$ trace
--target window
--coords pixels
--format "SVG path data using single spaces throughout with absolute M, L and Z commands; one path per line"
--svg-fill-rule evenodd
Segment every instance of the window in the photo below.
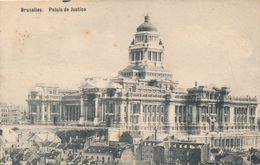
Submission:
M 152 57 L 152 61 L 157 61 L 157 52 L 151 52 L 153 53 Z
M 163 53 L 158 53 L 158 61 L 161 61 L 161 54 Z
M 152 61 L 151 60 L 151 51 L 148 51 L 148 60 Z
M 140 61 L 140 52 L 137 52 L 136 55 L 136 61 Z
M 52 112 L 55 113 L 56 111 L 56 105 L 53 105 L 52 108 Z
M 133 105 L 133 113 L 137 113 L 136 106 L 137 105 Z

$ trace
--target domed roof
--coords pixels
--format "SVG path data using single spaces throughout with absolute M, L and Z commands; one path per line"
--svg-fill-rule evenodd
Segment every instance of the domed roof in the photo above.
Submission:
M 148 15 L 146 15 L 145 18 L 145 22 L 140 25 L 137 29 L 137 32 L 150 31 L 156 31 L 157 33 L 157 28 L 152 24 L 150 23 L 150 19 Z

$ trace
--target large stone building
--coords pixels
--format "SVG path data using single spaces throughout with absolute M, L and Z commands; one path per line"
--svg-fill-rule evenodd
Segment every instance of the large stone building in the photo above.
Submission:
M 31 123 L 44 124 L 77 123 L 81 125 L 87 125 L 91 123 L 95 125 L 104 125 L 125 130 L 135 130 L 143 132 L 152 132 L 156 128 L 158 133 L 173 134 L 177 137 L 207 141 L 215 146 L 224 147 L 242 146 L 244 144 L 256 144 L 257 124 L 257 101 L 256 97 L 235 97 L 230 95 L 230 88 L 226 87 L 218 88 L 212 84 L 208 86 L 195 86 L 185 91 L 177 87 L 178 82 L 173 80 L 173 76 L 165 66 L 165 61 L 164 46 L 154 25 L 150 23 L 149 16 L 145 16 L 145 21 L 139 26 L 132 42 L 129 47 L 129 62 L 127 67 L 118 72 L 118 76 L 113 78 L 86 78 L 83 84 L 76 90 L 66 90 L 60 89 L 57 85 L 45 84 L 37 84 L 30 92 L 27 99 Z

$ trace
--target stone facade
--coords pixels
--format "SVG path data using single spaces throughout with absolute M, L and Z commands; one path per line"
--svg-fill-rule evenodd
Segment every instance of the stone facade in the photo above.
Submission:
M 83 84 L 76 90 L 62 90 L 57 85 L 45 84 L 37 84 L 30 92 L 27 100 L 29 108 L 30 118 L 31 123 L 46 124 L 76 123 L 82 126 L 92 124 L 118 128 L 122 130 L 134 130 L 142 132 L 153 132 L 156 127 L 159 134 L 172 134 L 178 137 L 210 142 L 214 146 L 241 146 L 246 143 L 244 137 L 249 136 L 253 138 L 252 143 L 257 143 L 256 135 L 257 129 L 257 99 L 254 97 L 235 97 L 230 95 L 230 88 L 226 87 L 218 88 L 212 84 L 208 86 L 198 86 L 195 82 L 195 87 L 184 90 L 178 87 L 178 82 L 173 80 L 173 76 L 165 66 L 164 53 L 164 46 L 155 27 L 150 22 L 149 16 L 145 16 L 145 22 L 139 26 L 132 42 L 129 47 L 129 62 L 127 67 L 118 72 L 118 76 L 113 78 L 86 78 Z

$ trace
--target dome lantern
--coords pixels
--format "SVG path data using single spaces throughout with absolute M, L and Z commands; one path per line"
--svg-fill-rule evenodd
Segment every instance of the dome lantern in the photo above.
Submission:
M 157 28 L 152 24 L 150 23 L 150 19 L 149 15 L 146 15 L 144 18 L 144 23 L 143 23 L 137 28 L 137 32 L 139 32 L 152 31 L 157 32 Z

